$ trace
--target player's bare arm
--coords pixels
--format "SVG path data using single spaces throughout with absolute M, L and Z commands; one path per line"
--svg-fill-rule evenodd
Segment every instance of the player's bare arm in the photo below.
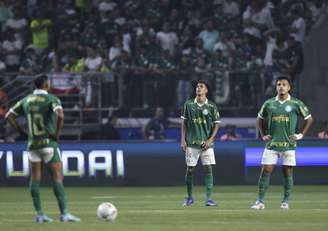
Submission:
M 26 135 L 26 132 L 17 124 L 16 120 L 16 116 L 12 113 L 9 111 L 6 116 L 5 119 L 6 117 L 6 119 L 9 123 L 18 133 L 22 135 Z
M 187 131 L 186 121 L 183 119 L 182 118 L 181 125 L 181 147 L 185 153 L 187 147 L 186 138 L 186 129 Z
M 263 141 L 270 141 L 272 138 L 272 136 L 268 134 L 264 134 L 264 120 L 262 118 L 258 117 L 257 116 L 256 124 L 259 130 L 261 137 Z
M 61 132 L 63 126 L 64 120 L 64 113 L 62 108 L 58 108 L 55 112 L 56 114 L 56 118 L 57 116 L 56 121 L 57 121 L 56 124 L 56 132 L 55 137 L 57 141 L 59 141 Z
M 290 139 L 294 141 L 302 139 L 305 135 L 309 129 L 312 123 L 313 123 L 313 119 L 314 118 L 310 117 L 304 121 L 304 123 L 303 128 L 301 133 L 297 134 L 296 134 L 289 136 Z

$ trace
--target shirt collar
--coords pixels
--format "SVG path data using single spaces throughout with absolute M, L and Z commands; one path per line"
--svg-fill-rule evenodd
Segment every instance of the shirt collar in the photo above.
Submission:
M 35 89 L 33 92 L 33 94 L 47 94 L 49 93 L 45 90 L 41 89 Z
M 275 97 L 275 100 L 281 102 L 279 103 L 283 103 L 291 99 L 291 97 L 288 93 L 288 96 L 286 100 L 282 101 L 279 100 L 278 95 Z
M 195 104 L 196 102 L 199 106 L 203 106 L 201 105 L 208 104 L 208 99 L 206 98 L 205 102 L 204 103 L 204 104 L 202 104 L 201 104 L 197 102 L 197 98 L 195 98 L 194 101 Z

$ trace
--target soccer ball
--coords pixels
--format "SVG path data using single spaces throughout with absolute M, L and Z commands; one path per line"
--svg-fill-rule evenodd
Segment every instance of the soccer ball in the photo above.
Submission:
M 117 209 L 112 203 L 108 202 L 102 202 L 98 207 L 97 211 L 97 215 L 100 220 L 112 222 L 115 220 L 118 214 L 118 210 Z

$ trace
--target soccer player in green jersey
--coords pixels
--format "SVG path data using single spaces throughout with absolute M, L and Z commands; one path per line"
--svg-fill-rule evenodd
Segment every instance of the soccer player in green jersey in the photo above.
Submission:
M 22 116 L 26 118 L 28 123 L 28 142 L 27 144 L 28 156 L 31 168 L 30 191 L 33 201 L 34 207 L 36 211 L 36 222 L 41 223 L 54 221 L 44 213 L 41 206 L 41 202 L 39 190 L 41 175 L 41 165 L 43 161 L 46 164 L 52 176 L 53 182 L 53 188 L 60 210 L 60 222 L 78 222 L 80 219 L 70 214 L 66 206 L 65 193 L 63 183 L 62 166 L 60 152 L 58 147 L 58 143 L 63 123 L 64 115 L 60 100 L 55 96 L 48 93 L 50 85 L 49 81 L 46 75 L 40 75 L 35 78 L 34 84 L 36 88 L 33 93 L 28 95 L 14 105 L 9 111 L 6 116 L 6 118 L 13 127 L 20 133 L 25 133 L 21 127 L 16 122 L 16 116 Z
M 266 192 L 269 186 L 270 180 L 270 176 L 272 173 L 275 165 L 277 164 L 278 158 L 282 158 L 283 172 L 284 179 L 283 183 L 284 193 L 280 208 L 287 211 L 289 208 L 288 200 L 290 196 L 293 185 L 293 167 L 296 166 L 295 151 L 297 140 L 302 139 L 307 132 L 313 120 L 309 111 L 302 101 L 289 95 L 291 87 L 289 78 L 283 76 L 278 78 L 276 81 L 276 86 L 277 96 L 266 101 L 263 105 L 258 114 L 257 123 L 262 139 L 267 142 L 262 158 L 262 169 L 258 185 L 259 189 L 258 194 L 258 198 L 254 205 L 250 208 L 260 210 L 265 208 L 264 201 Z M 304 117 L 304 125 L 301 133 L 296 133 L 297 121 L 298 116 Z
M 214 140 L 219 128 L 220 116 L 216 105 L 208 100 L 206 96 L 208 92 L 208 85 L 203 81 L 198 81 L 196 88 L 196 98 L 186 101 L 184 107 L 181 118 L 182 118 L 181 133 L 181 146 L 185 154 L 186 164 L 187 166 L 185 180 L 187 188 L 187 196 L 183 204 L 185 206 L 190 206 L 195 202 L 192 195 L 193 183 L 193 175 L 194 169 L 197 164 L 199 157 L 200 157 L 206 173 L 205 177 L 206 193 L 206 199 L 205 206 L 217 206 L 216 202 L 212 200 L 213 186 L 213 182 L 212 165 L 216 165 L 213 146 Z

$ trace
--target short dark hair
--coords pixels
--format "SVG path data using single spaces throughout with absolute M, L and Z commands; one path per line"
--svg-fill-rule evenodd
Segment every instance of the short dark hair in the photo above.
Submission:
M 47 80 L 48 82 L 48 76 L 45 74 L 39 74 L 41 75 L 37 75 L 34 80 L 34 83 L 35 87 L 39 89 L 43 87 L 43 85 Z
M 204 84 L 206 87 L 208 91 L 209 89 L 209 85 L 206 81 L 202 80 L 197 80 L 196 85 L 197 86 L 199 84 Z
M 277 82 L 282 80 L 286 80 L 289 84 L 291 87 L 291 81 L 289 77 L 287 76 L 279 76 L 276 80 L 276 85 L 277 83 Z

